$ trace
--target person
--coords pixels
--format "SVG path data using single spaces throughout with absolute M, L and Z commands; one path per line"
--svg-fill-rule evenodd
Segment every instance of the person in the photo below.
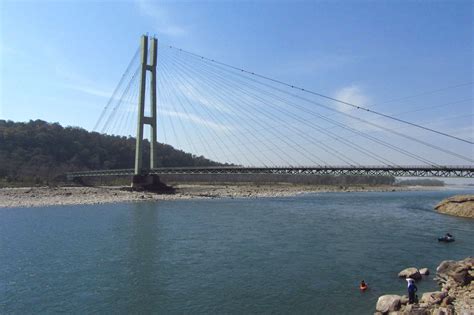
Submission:
M 445 237 L 447 241 L 448 240 L 451 240 L 453 237 L 450 233 L 446 233 Z
M 415 299 L 416 295 L 415 293 L 417 292 L 417 288 L 415 284 L 413 279 L 409 278 L 407 278 L 408 285 L 407 290 L 408 288 L 409 304 L 411 304 L 415 303 Z
M 366 290 L 368 287 L 364 280 L 363 279 L 360 283 L 360 289 L 362 290 Z

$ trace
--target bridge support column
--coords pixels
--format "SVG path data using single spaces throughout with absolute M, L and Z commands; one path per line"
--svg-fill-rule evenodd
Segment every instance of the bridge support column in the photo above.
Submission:
M 157 168 L 157 97 L 156 88 L 157 74 L 156 70 L 157 64 L 157 55 L 158 43 L 156 38 L 149 39 L 145 34 L 141 39 L 141 65 L 140 88 L 138 102 L 138 119 L 137 124 L 136 147 L 134 174 L 132 178 L 131 188 L 135 190 L 144 190 L 169 193 L 174 192 L 174 189 L 161 182 L 158 176 L 149 174 L 149 169 Z M 150 125 L 150 163 L 149 168 L 143 168 L 143 141 L 144 125 Z M 146 83 L 147 79 L 148 71 L 150 72 L 150 91 L 149 116 L 145 116 Z M 151 44 L 150 50 L 148 50 L 149 41 Z
M 150 112 L 150 150 L 150 168 L 152 169 L 157 167 L 157 117 L 157 95 L 156 87 L 157 75 L 156 71 L 157 61 L 157 54 L 158 44 L 156 38 L 152 38 L 151 43 L 151 62 L 150 69 L 151 73 L 150 88 L 150 103 L 151 107 Z
M 157 98 L 156 91 L 156 80 L 157 52 L 158 44 L 156 38 L 151 38 L 151 43 L 150 56 L 148 56 L 148 45 L 149 41 L 148 36 L 143 35 L 141 39 L 141 65 L 140 88 L 138 102 L 138 115 L 136 141 L 135 167 L 134 172 L 135 175 L 144 175 L 146 172 L 143 167 L 143 138 L 144 126 L 145 124 L 150 125 L 150 168 L 157 168 L 157 158 L 156 154 L 157 144 L 157 117 L 156 102 Z M 147 77 L 147 71 L 151 73 L 150 82 L 150 116 L 145 116 L 146 81 Z M 147 63 L 150 58 L 150 64 Z
M 143 190 L 161 193 L 174 193 L 175 191 L 174 187 L 169 186 L 160 181 L 159 175 L 149 174 L 147 175 L 134 175 L 132 178 L 132 184 L 131 186 L 132 190 L 143 191 Z

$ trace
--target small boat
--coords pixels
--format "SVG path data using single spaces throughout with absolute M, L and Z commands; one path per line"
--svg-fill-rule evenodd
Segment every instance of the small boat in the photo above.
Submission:
M 442 236 L 444 237 L 439 237 L 438 240 L 440 242 L 445 242 L 450 243 L 448 242 L 453 242 L 456 240 L 452 237 Z

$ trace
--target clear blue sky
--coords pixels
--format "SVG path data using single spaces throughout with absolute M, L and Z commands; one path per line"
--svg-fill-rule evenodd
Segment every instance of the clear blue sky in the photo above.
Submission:
M 452 106 L 444 106 L 428 111 L 419 111 L 402 117 L 468 139 L 473 139 L 473 84 L 431 93 L 422 93 L 474 81 L 473 72 L 474 17 L 472 1 L 314 1 L 310 2 L 260 1 L 249 2 L 233 1 L 182 1 L 178 2 L 138 1 L 10 1 L 0 0 L 0 119 L 19 121 L 39 119 L 92 129 L 138 44 L 139 36 L 144 33 L 156 34 L 161 43 L 170 44 L 188 50 L 360 105 L 373 106 L 382 112 L 397 113 L 454 102 Z M 473 156 L 472 146 L 453 144 L 449 148 Z M 389 102 L 394 99 L 421 94 L 421 96 Z

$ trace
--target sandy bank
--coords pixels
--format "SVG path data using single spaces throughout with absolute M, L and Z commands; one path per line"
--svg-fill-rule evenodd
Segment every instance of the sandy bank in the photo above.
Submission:
M 93 204 L 140 201 L 149 200 L 173 200 L 203 198 L 257 198 L 294 196 L 307 193 L 334 192 L 400 191 L 415 190 L 411 187 L 379 186 L 375 187 L 365 186 L 318 186 L 289 184 L 247 185 L 243 184 L 229 185 L 187 184 L 189 185 L 176 185 L 176 193 L 171 195 L 167 194 L 158 194 L 146 192 L 132 192 L 123 190 L 119 187 L 40 187 L 18 188 L 6 188 L 0 189 L 0 207 L 35 207 L 57 205 Z M 416 187 L 420 190 L 430 188 Z

